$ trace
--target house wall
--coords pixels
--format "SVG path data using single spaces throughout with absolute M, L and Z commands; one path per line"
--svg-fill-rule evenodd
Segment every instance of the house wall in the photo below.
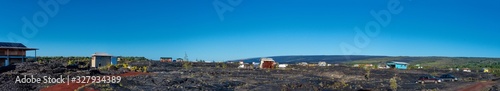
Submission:
M 262 64 L 261 68 L 274 68 L 274 64 L 273 66 L 274 62 L 272 61 L 263 61 Z
M 91 60 L 91 67 L 97 67 L 96 64 L 96 58 L 93 56 Z
M 7 50 L 8 49 L 0 49 L 0 55 L 19 55 L 23 56 L 26 55 L 26 50 L 11 49 Z
M 92 66 L 90 67 L 95 67 L 108 66 L 106 65 L 111 64 L 112 57 L 110 56 L 96 56 L 92 57 Z
M 115 65 L 119 63 L 117 63 L 118 58 L 116 57 L 111 57 L 111 65 Z
M 173 62 L 173 60 L 171 59 L 161 59 L 160 62 Z
M 407 69 L 407 65 L 403 64 L 397 64 L 395 65 L 396 69 Z

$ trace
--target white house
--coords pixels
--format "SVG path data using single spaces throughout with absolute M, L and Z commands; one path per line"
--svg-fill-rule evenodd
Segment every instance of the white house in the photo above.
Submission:
M 285 68 L 289 65 L 287 64 L 279 64 L 278 67 L 281 68 Z
M 239 63 L 239 67 L 237 68 L 245 68 L 245 66 L 243 65 L 245 65 L 243 61 L 240 61 Z
M 96 54 L 92 54 L 91 67 L 98 67 L 107 66 L 108 64 L 111 65 L 116 65 L 117 63 L 117 57 L 115 57 L 106 53 L 94 53 Z
M 252 62 L 252 65 L 255 67 L 259 67 L 260 65 L 260 63 L 254 62 Z
M 318 66 L 327 66 L 327 63 L 323 61 L 322 61 L 318 63 Z
M 302 63 L 298 63 L 298 65 L 307 66 L 309 64 L 306 62 L 300 62 Z
M 359 64 L 354 64 L 353 67 L 359 67 Z

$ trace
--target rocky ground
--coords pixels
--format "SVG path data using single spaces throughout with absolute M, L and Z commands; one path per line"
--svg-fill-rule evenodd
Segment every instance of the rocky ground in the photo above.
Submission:
M 244 91 L 248 90 L 253 91 L 272 91 L 291 90 L 306 91 L 331 90 L 338 91 L 369 90 L 382 91 L 391 90 L 390 83 L 390 78 L 397 78 L 397 86 L 399 91 L 432 90 L 445 90 L 454 91 L 460 88 L 457 86 L 463 86 L 477 83 L 479 81 L 489 81 L 495 78 L 491 75 L 483 73 L 473 73 L 455 72 L 444 70 L 397 70 L 383 69 L 377 70 L 373 69 L 369 71 L 361 68 L 355 68 L 342 66 L 330 67 L 307 67 L 297 66 L 284 69 L 238 69 L 236 64 L 230 64 L 224 65 L 213 63 L 194 63 L 187 67 L 181 63 L 140 62 L 138 63 L 132 63 L 129 65 L 148 66 L 147 71 L 151 74 L 138 76 L 124 77 L 120 83 L 114 84 L 90 84 L 79 90 L 92 89 L 97 90 L 134 91 L 138 90 L 169 91 L 187 90 L 194 91 L 225 91 L 229 90 Z M 33 75 L 37 77 L 49 76 L 54 77 L 61 75 L 78 76 L 86 76 L 111 75 L 124 73 L 125 69 L 120 69 L 112 71 L 92 71 L 89 69 L 81 69 L 77 67 L 68 66 L 62 63 L 52 63 L 42 64 L 28 62 L 24 63 L 18 63 L 8 67 L 4 67 L 0 68 L 0 89 L 14 91 L 23 90 L 39 90 L 56 84 L 16 84 L 14 83 L 17 76 L 28 75 Z M 415 81 L 420 76 L 429 74 L 436 75 L 447 74 L 448 72 L 461 78 L 461 81 L 455 82 L 445 82 L 437 84 L 432 83 L 426 84 L 416 84 Z M 490 87 L 491 91 L 497 91 L 500 86 L 498 82 Z
M 365 77 L 367 70 L 359 68 L 343 67 L 344 66 L 334 67 L 300 67 L 300 66 L 284 69 L 274 69 L 270 70 L 264 69 L 238 69 L 234 66 L 229 66 L 226 68 L 217 68 L 215 64 L 193 64 L 193 68 L 183 68 L 182 64 L 160 63 L 154 63 L 150 69 L 153 74 L 149 75 L 130 77 L 125 78 L 121 83 L 115 84 L 93 84 L 88 86 L 89 88 L 107 90 L 127 91 L 144 90 L 165 90 L 172 91 L 182 90 L 199 91 L 214 90 L 218 91 L 222 90 L 251 91 L 269 91 L 296 90 L 300 91 L 337 90 L 345 91 L 360 90 L 372 90 L 381 91 L 390 90 L 390 78 L 397 77 L 398 90 L 403 91 L 426 90 L 456 90 L 455 87 L 461 85 L 473 83 L 477 81 L 494 79 L 492 75 L 481 73 L 452 72 L 444 70 L 391 70 L 387 69 L 383 70 L 370 70 L 370 77 Z M 438 84 L 416 84 L 415 81 L 420 76 L 430 74 L 438 75 L 450 73 L 462 78 L 462 81 L 456 82 L 446 82 Z
M 83 69 L 78 67 L 77 65 L 71 66 L 69 66 L 64 63 L 59 62 L 45 63 L 41 64 L 34 62 L 26 62 L 22 63 L 16 63 L 6 67 L 1 67 L 0 70 L 0 88 L 4 91 L 20 91 L 39 90 L 56 84 L 47 84 L 41 83 L 29 84 L 25 84 L 15 83 L 17 77 L 23 78 L 25 75 L 29 78 L 32 74 L 34 78 L 43 78 L 44 76 L 51 77 L 57 77 L 64 76 L 64 77 L 68 76 L 72 77 L 77 76 L 95 76 L 104 75 L 121 74 L 124 72 L 122 71 L 101 71 L 93 70 L 86 68 Z

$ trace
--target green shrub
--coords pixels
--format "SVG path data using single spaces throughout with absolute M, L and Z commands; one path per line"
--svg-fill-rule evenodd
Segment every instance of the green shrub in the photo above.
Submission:
M 227 64 L 223 63 L 221 65 L 222 68 L 227 68 Z
M 143 72 L 142 67 L 138 67 L 136 70 L 136 72 Z
M 145 66 L 143 68 L 142 66 L 142 71 L 145 72 L 147 72 L 147 68 L 149 67 Z
M 38 59 L 37 61 L 40 65 L 41 63 L 42 65 L 43 61 L 42 59 Z
M 67 64 L 70 65 L 75 65 L 76 62 L 72 60 L 69 60 Z
M 366 69 L 365 78 L 367 81 L 370 77 L 371 71 L 370 69 Z
M 390 86 L 392 90 L 397 91 L 398 86 L 396 77 L 394 77 L 390 79 Z
M 137 66 L 133 66 L 129 69 L 132 71 L 137 71 L 138 69 L 138 67 Z
M 108 67 L 107 65 L 108 70 L 117 70 L 118 68 L 117 67 L 113 65 L 109 65 Z
M 433 76 L 437 76 L 439 74 L 436 72 L 432 72 L 431 75 Z
M 183 68 L 189 69 L 187 68 L 192 68 L 192 63 L 190 62 L 183 62 L 183 66 L 182 64 Z
M 227 66 L 227 64 L 223 63 L 217 63 L 216 66 L 216 68 L 226 68 Z
M 346 81 L 340 80 L 342 81 L 338 81 L 334 82 L 333 87 L 335 89 L 341 89 L 346 87 L 350 85 L 345 82 Z
M 122 68 L 128 68 L 129 64 L 127 63 L 123 63 L 122 66 Z

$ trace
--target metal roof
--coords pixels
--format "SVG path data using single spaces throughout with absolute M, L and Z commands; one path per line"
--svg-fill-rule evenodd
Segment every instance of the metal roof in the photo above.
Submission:
M 91 55 L 93 56 L 112 56 L 112 55 L 105 53 L 97 52 L 93 54 Z
M 172 59 L 172 57 L 160 57 L 160 59 Z
M 21 43 L 16 43 L 4 42 L 0 42 L 0 47 L 19 47 L 26 48 L 26 46 Z
M 275 61 L 271 58 L 261 58 L 261 61 Z
M 0 42 L 0 49 L 17 49 L 32 50 L 39 50 L 35 48 L 28 48 L 24 45 L 21 43 L 6 42 Z
M 392 61 L 393 62 L 388 62 L 388 64 L 392 64 L 390 63 L 395 64 L 404 64 L 408 65 L 409 63 L 404 62 L 400 62 Z

